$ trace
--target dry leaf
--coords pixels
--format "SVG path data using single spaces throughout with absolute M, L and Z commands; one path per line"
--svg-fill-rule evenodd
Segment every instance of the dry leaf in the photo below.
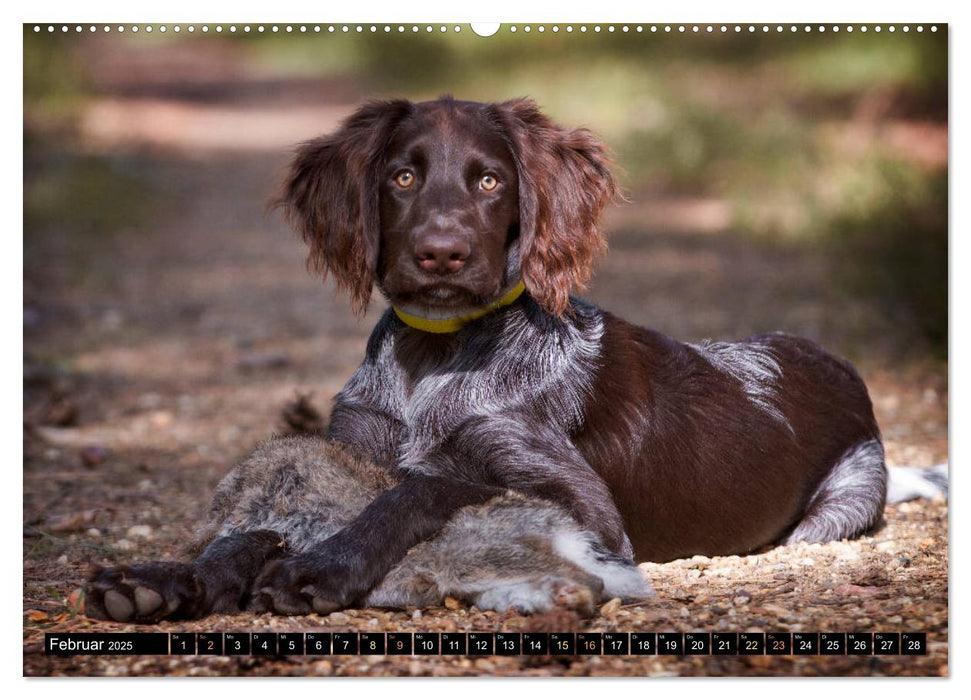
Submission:
M 613 598 L 602 606 L 600 612 L 602 616 L 609 616 L 614 614 L 620 609 L 622 602 L 620 598 Z
M 84 592 L 83 588 L 79 588 L 72 591 L 68 596 L 66 600 L 66 604 L 69 610 L 74 614 L 83 614 L 84 600 Z
M 74 532 L 86 529 L 94 523 L 97 511 L 93 509 L 51 517 L 46 524 L 46 529 L 52 533 L 61 533 Z

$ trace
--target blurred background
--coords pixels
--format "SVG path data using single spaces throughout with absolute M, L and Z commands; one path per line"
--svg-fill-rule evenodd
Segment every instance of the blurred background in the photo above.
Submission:
M 804 32 L 664 34 L 531 28 L 480 38 L 468 29 L 397 31 L 355 32 L 258 33 L 146 31 L 24 32 L 24 267 L 25 573 L 34 597 L 74 575 L 84 558 L 127 552 L 165 556 L 203 510 L 212 485 L 253 443 L 279 428 L 279 410 L 301 392 L 323 412 L 361 359 L 368 332 L 385 305 L 378 299 L 362 322 L 353 317 L 345 301 L 304 271 L 304 250 L 277 213 L 266 210 L 295 143 L 331 130 L 362 100 L 375 97 L 433 98 L 445 93 L 482 102 L 529 95 L 561 124 L 591 127 L 613 148 L 628 201 L 609 211 L 610 250 L 585 295 L 621 316 L 688 341 L 784 330 L 813 338 L 856 363 L 869 383 L 892 463 L 929 464 L 947 459 L 948 28 L 933 32 Z

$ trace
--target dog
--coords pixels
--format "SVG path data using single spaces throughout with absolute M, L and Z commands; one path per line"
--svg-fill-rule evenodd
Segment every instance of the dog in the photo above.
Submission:
M 880 434 L 866 387 L 852 366 L 805 339 L 776 332 L 736 342 L 683 343 L 626 322 L 570 294 L 584 285 L 605 245 L 600 214 L 619 194 L 605 147 L 589 130 L 560 127 L 526 98 L 491 105 L 445 98 L 416 104 L 405 100 L 367 102 L 334 133 L 302 144 L 292 162 L 279 203 L 310 249 L 308 265 L 349 295 L 355 313 L 364 313 L 376 287 L 391 304 L 371 334 L 362 364 L 335 399 L 326 441 L 273 441 L 262 447 L 220 484 L 198 558 L 186 564 L 161 562 L 101 570 L 88 582 L 87 614 L 108 619 L 146 621 L 243 609 L 322 614 L 354 604 L 427 605 L 450 593 L 493 609 L 542 610 L 561 603 L 583 609 L 603 595 L 637 598 L 652 594 L 633 561 L 665 561 L 693 555 L 743 554 L 774 543 L 823 542 L 858 536 L 878 523 L 886 501 L 888 476 Z

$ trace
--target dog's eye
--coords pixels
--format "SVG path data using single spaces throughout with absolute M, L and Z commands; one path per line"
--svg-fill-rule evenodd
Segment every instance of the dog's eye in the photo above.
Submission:
M 415 175 L 409 170 L 402 170 L 395 176 L 394 180 L 398 186 L 404 189 L 410 188 L 415 183 Z
M 481 177 L 479 182 L 481 189 L 488 191 L 492 191 L 498 186 L 499 182 L 495 176 L 490 174 L 486 174 Z

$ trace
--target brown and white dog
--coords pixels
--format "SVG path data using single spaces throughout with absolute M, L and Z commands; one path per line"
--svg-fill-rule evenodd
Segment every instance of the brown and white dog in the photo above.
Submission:
M 248 607 L 285 613 L 324 612 L 352 604 L 430 604 L 446 593 L 462 595 L 486 607 L 534 610 L 585 597 L 578 590 L 632 597 L 650 594 L 632 560 L 662 561 L 694 555 L 741 554 L 772 543 L 821 542 L 857 536 L 879 521 L 888 492 L 882 442 L 866 387 L 852 367 L 806 339 L 774 333 L 731 343 L 685 344 L 629 323 L 570 295 L 588 279 L 596 255 L 605 248 L 599 218 L 618 190 L 603 145 L 591 132 L 557 126 L 528 99 L 488 105 L 445 98 L 418 104 L 402 100 L 366 103 L 333 134 L 303 144 L 294 159 L 280 204 L 309 246 L 311 267 L 334 278 L 359 313 L 367 306 L 375 285 L 392 304 L 371 334 L 364 361 L 337 397 L 326 442 L 270 442 L 222 482 L 199 557 L 186 565 L 158 563 L 102 570 L 89 584 L 88 614 L 119 620 L 150 620 Z

